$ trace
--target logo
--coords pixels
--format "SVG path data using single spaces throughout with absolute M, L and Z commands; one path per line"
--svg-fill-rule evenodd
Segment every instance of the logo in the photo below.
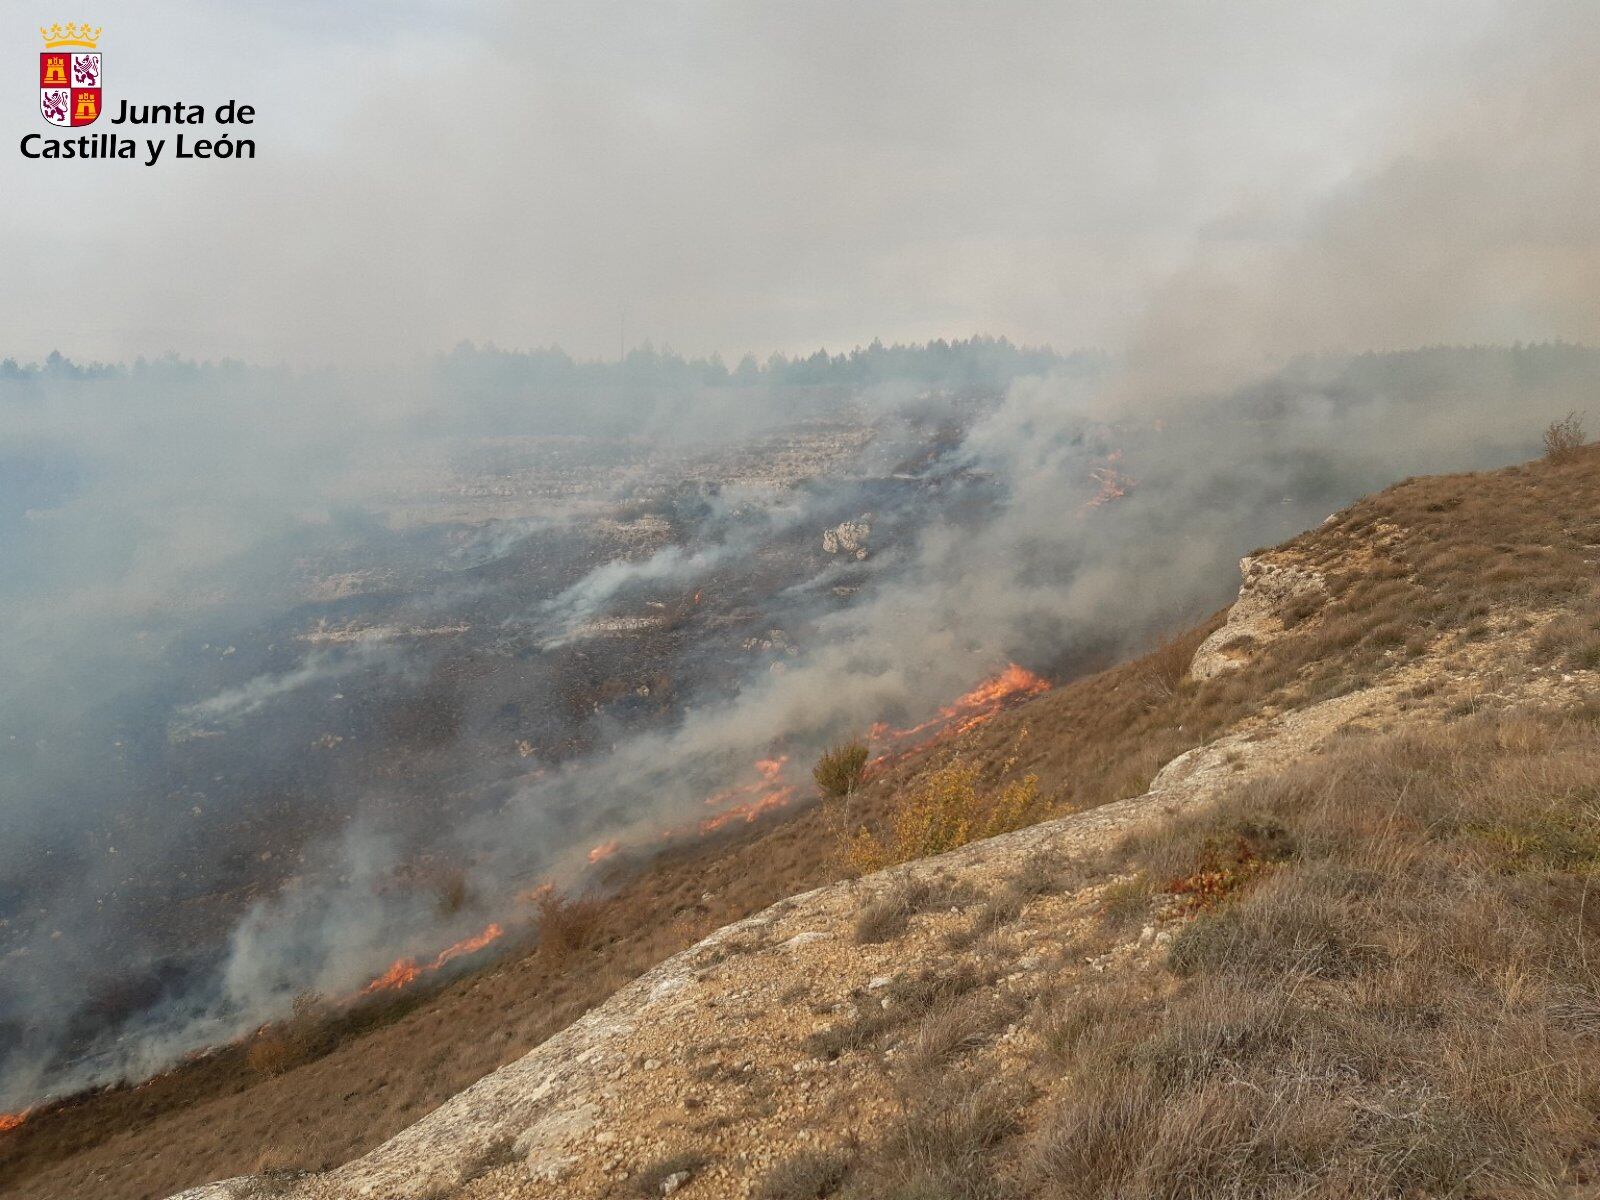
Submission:
M 79 127 L 91 124 L 100 116 L 102 56 L 97 45 L 103 29 L 83 24 L 66 23 L 40 29 L 46 48 L 40 55 L 40 109 L 45 121 L 56 127 Z

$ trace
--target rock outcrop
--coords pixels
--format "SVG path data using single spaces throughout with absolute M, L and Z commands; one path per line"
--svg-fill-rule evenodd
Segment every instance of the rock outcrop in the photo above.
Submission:
M 821 534 L 823 551 L 831 555 L 840 554 L 863 561 L 868 555 L 867 543 L 871 532 L 870 524 L 865 519 L 857 521 L 845 521 Z
M 1243 582 L 1225 624 L 1207 637 L 1197 650 L 1190 667 L 1190 675 L 1201 682 L 1245 665 L 1253 649 L 1281 637 L 1288 627 L 1321 607 L 1328 591 L 1321 573 L 1277 558 L 1263 555 L 1240 559 Z

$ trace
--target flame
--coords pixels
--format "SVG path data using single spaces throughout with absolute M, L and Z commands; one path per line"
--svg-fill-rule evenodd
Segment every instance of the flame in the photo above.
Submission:
M 597 863 L 615 854 L 622 847 L 619 839 L 613 838 L 599 844 L 590 849 L 587 855 L 587 861 L 591 864 Z
M 27 1109 L 12 1113 L 0 1113 L 0 1133 L 8 1132 L 17 1128 L 28 1119 L 31 1109 Z
M 762 814 L 785 806 L 793 801 L 796 795 L 796 787 L 783 781 L 789 757 L 786 753 L 772 758 L 758 759 L 753 765 L 757 779 L 715 793 L 704 801 L 708 807 L 718 807 L 724 810 L 700 822 L 698 829 L 703 836 L 739 820 L 751 823 Z
M 1085 503 L 1085 507 L 1098 507 L 1126 496 L 1136 484 L 1136 480 L 1118 469 L 1116 465 L 1122 458 L 1121 449 L 1110 452 L 1105 458 L 1105 465 L 1091 469 L 1090 474 L 1098 486 L 1097 493 Z
M 501 937 L 504 931 L 500 923 L 491 923 L 477 935 L 459 941 L 444 949 L 428 965 L 421 965 L 413 958 L 407 957 L 396 960 L 386 971 L 367 984 L 357 995 L 364 996 L 387 990 L 398 990 L 407 986 L 426 973 L 435 971 L 454 959 L 478 951 Z
M 889 743 L 892 749 L 881 754 L 873 761 L 880 763 L 943 739 L 964 733 L 986 722 L 1014 703 L 1048 690 L 1053 686 L 1048 680 L 1015 663 L 1009 663 L 1002 671 L 940 709 L 934 717 L 908 729 L 896 729 L 883 722 L 873 724 L 868 737 L 875 743 Z

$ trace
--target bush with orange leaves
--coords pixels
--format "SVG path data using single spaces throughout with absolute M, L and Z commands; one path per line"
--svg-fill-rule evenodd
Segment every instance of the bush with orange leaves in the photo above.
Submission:
M 943 853 L 972 841 L 1013 830 L 1039 819 L 1041 806 L 1036 775 L 1011 780 L 994 791 L 982 788 L 980 767 L 957 756 L 920 777 L 910 789 L 896 798 L 885 827 L 876 832 L 863 826 L 845 834 L 843 856 L 849 869 L 862 874 L 907 861 Z

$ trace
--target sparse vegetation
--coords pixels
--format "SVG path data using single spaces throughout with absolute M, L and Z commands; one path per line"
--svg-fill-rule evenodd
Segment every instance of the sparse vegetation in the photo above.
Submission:
M 663 1187 L 669 1179 L 686 1175 L 692 1177 L 706 1166 L 708 1161 L 705 1155 L 692 1152 L 679 1152 L 656 1158 L 632 1174 L 624 1184 L 613 1190 L 617 1196 L 629 1200 L 657 1200 L 664 1195 Z
M 1571 412 L 1563 419 L 1551 423 L 1544 432 L 1543 441 L 1546 458 L 1554 462 L 1568 462 L 1585 443 L 1585 435 L 1579 413 Z
M 848 1176 L 849 1156 L 838 1151 L 804 1151 L 781 1162 L 763 1177 L 755 1192 L 756 1200 L 825 1200 L 836 1195 Z
M 911 917 L 932 908 L 948 906 L 961 898 L 956 890 L 919 878 L 908 878 L 895 884 L 881 893 L 863 908 L 855 923 L 854 936 L 858 943 L 873 943 L 891 940 L 904 932 Z

